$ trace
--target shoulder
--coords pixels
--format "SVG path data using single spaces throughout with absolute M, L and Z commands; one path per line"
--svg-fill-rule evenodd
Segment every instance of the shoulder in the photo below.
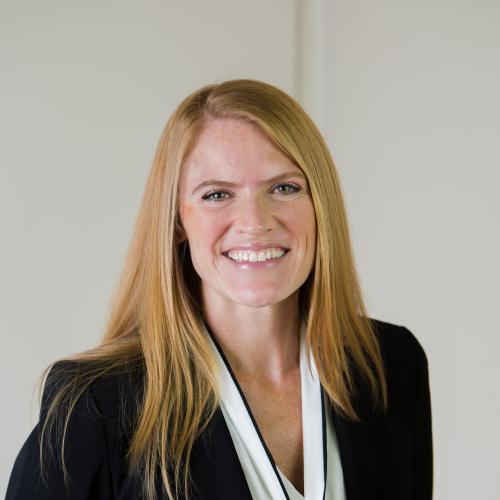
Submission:
M 389 393 L 389 404 L 391 410 L 413 413 L 418 393 L 422 387 L 428 386 L 428 360 L 424 349 L 415 335 L 405 326 L 394 324 L 376 319 L 370 317 L 381 350 Z
M 103 497 L 112 498 L 113 489 L 124 473 L 126 447 L 133 427 L 134 411 L 141 379 L 140 372 L 132 370 L 103 373 L 89 381 L 89 366 L 77 361 L 62 361 L 54 364 L 47 375 L 42 396 L 39 422 L 25 442 L 15 461 L 8 487 L 6 499 L 91 498 L 94 491 Z
M 414 359 L 421 363 L 427 363 L 427 358 L 424 350 L 417 338 L 409 329 L 404 326 L 398 325 L 372 318 L 370 318 L 382 352 L 383 357 L 388 361 L 396 361 L 395 357 L 402 362 Z
M 126 367 L 109 369 L 102 368 L 100 374 L 97 368 L 80 362 L 70 361 L 63 361 L 55 364 L 48 374 L 44 388 L 40 416 L 40 422 L 44 421 L 47 409 L 62 388 L 66 387 L 65 395 L 58 408 L 59 415 L 55 414 L 55 419 L 67 414 L 69 418 L 68 423 L 74 422 L 74 426 L 68 425 L 69 432 L 75 430 L 80 433 L 82 426 L 95 434 L 99 430 L 106 439 L 99 445 L 106 447 L 108 453 L 112 455 L 118 450 L 122 450 L 132 435 L 141 403 L 143 392 L 144 369 L 142 365 L 134 365 Z M 74 403 L 74 407 L 68 412 L 70 403 Z
M 59 392 L 66 388 L 69 394 L 76 396 L 83 401 L 92 401 L 106 417 L 116 416 L 121 406 L 135 403 L 141 392 L 144 374 L 143 365 L 136 364 L 120 368 L 112 368 L 79 361 L 66 360 L 55 363 L 51 368 L 46 379 L 42 396 L 41 411 L 42 416 Z

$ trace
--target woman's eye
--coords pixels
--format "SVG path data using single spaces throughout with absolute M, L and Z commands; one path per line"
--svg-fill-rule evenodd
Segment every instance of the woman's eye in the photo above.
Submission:
M 275 191 L 282 196 L 287 196 L 296 193 L 302 189 L 301 187 L 295 184 L 291 183 L 281 183 L 276 185 L 272 189 L 272 191 Z M 202 200 L 207 201 L 221 202 L 226 200 L 229 195 L 228 191 L 220 190 L 216 190 L 207 193 L 202 196 Z
M 299 186 L 291 183 L 280 183 L 273 188 L 277 189 L 281 187 L 288 188 L 278 193 L 285 196 L 287 196 L 286 195 L 295 193 L 303 189 Z M 290 188 L 292 189 L 287 189 Z
M 227 194 L 227 192 L 225 191 L 219 190 L 217 191 L 213 191 L 206 194 L 202 197 L 203 200 L 208 201 L 214 201 L 218 202 L 226 200 L 224 199 L 226 198 L 218 197 L 223 194 Z

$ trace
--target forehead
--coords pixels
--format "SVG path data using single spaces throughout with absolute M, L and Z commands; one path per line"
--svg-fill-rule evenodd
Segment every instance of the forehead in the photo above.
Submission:
M 206 176 L 226 174 L 226 176 L 235 175 L 240 179 L 262 174 L 266 175 L 279 174 L 283 171 L 296 170 L 302 172 L 299 167 L 278 149 L 268 136 L 255 124 L 241 120 L 231 119 L 216 119 L 206 123 L 197 140 L 194 147 L 186 159 L 182 169 L 182 176 L 186 182 L 194 182 Z

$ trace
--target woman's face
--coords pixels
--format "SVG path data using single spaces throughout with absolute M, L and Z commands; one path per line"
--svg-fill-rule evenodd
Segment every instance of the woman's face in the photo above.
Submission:
M 205 303 L 211 303 L 211 299 L 254 307 L 271 305 L 289 298 L 305 282 L 313 267 L 315 253 L 316 231 L 315 213 L 306 178 L 299 167 L 280 152 L 257 126 L 240 120 L 221 119 L 209 121 L 201 133 L 194 148 L 184 163 L 181 178 L 179 206 L 181 222 L 188 241 L 193 265 L 201 280 L 202 294 Z

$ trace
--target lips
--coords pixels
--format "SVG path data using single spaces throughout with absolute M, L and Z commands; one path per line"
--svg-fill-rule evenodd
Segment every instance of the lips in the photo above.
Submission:
M 244 244 L 232 247 L 221 253 L 226 254 L 231 251 L 251 251 L 258 252 L 258 251 L 270 248 L 276 248 L 285 250 L 285 253 L 290 249 L 279 243 L 269 243 L 265 244 L 251 243 L 247 243 L 249 244 Z

